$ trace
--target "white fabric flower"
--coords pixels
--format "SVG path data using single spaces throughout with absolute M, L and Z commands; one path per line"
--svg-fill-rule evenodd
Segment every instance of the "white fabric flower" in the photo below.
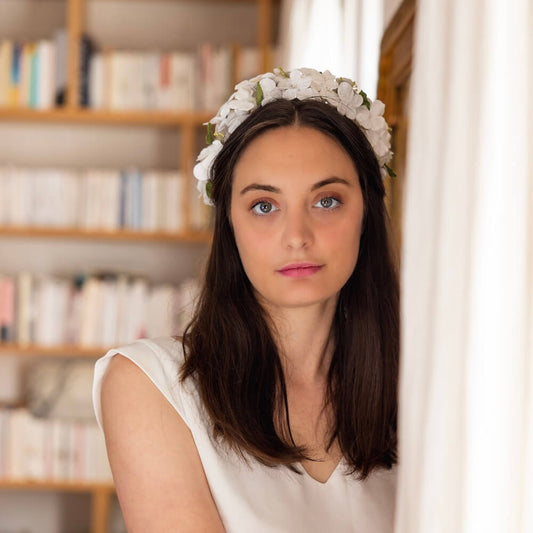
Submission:
M 357 110 L 363 103 L 363 99 L 361 95 L 355 92 L 352 84 L 346 81 L 342 81 L 338 86 L 337 93 L 340 100 L 337 110 L 342 114 L 353 120 L 357 117 Z
M 197 159 L 197 163 L 194 167 L 193 172 L 194 177 L 198 180 L 197 188 L 203 197 L 203 201 L 209 205 L 213 205 L 206 191 L 206 186 L 210 176 L 210 171 L 213 161 L 220 151 L 222 147 L 222 143 L 218 140 L 214 140 L 212 144 L 202 149 Z
M 385 120 L 382 116 L 384 109 L 384 105 L 381 101 L 377 100 L 371 104 L 370 109 L 363 107 L 358 110 L 356 119 L 359 124 L 365 128 L 371 130 L 377 130 L 386 129 L 387 125 Z
M 263 99 L 260 105 L 264 105 L 269 102 L 277 99 L 281 98 L 282 94 L 281 88 L 277 87 L 275 80 L 271 78 L 263 78 L 259 83 L 263 92 Z
M 220 108 L 216 116 L 209 121 L 214 129 L 215 140 L 200 152 L 194 170 L 194 175 L 198 181 L 197 188 L 201 193 L 206 204 L 213 205 L 206 192 L 212 164 L 227 138 L 258 106 L 257 92 L 259 83 L 261 93 L 260 105 L 264 105 L 277 99 L 294 99 L 321 98 L 337 109 L 339 113 L 358 123 L 372 147 L 381 168 L 382 176 L 388 175 L 386 165 L 392 157 L 390 146 L 391 136 L 386 122 L 383 117 L 384 105 L 379 99 L 370 103 L 370 110 L 367 106 L 370 100 L 363 98 L 354 82 L 346 78 L 337 78 L 328 71 L 322 72 L 310 68 L 293 69 L 289 73 L 277 68 L 272 72 L 264 73 L 239 83 L 235 87 L 235 91 L 231 96 Z

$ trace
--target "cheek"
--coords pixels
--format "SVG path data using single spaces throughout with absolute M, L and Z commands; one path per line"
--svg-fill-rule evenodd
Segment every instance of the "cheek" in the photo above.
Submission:
M 241 221 L 236 217 L 234 221 L 234 234 L 237 247 L 243 266 L 249 278 L 251 273 L 257 272 L 257 265 L 265 265 L 269 258 L 272 259 L 272 254 L 270 250 L 270 243 L 269 234 L 265 233 L 258 236 L 258 232 L 251 227 L 251 225 Z

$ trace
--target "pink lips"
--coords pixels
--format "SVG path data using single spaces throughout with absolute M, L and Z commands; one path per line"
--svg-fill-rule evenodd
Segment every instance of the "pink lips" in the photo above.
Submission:
M 290 264 L 278 270 L 279 273 L 285 276 L 294 278 L 305 277 L 311 276 L 323 268 L 324 265 L 320 265 L 312 263 L 298 263 Z

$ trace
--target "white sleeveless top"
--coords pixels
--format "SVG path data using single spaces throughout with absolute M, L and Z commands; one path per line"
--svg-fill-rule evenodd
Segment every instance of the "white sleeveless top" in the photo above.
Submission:
M 138 340 L 131 344 L 113 349 L 96 362 L 93 387 L 93 403 L 98 424 L 102 427 L 100 395 L 102 379 L 113 355 L 119 353 L 128 358 L 141 368 L 185 421 L 193 436 L 219 514 L 228 533 L 272 533 L 276 532 L 307 533 L 389 533 L 393 531 L 397 467 L 376 471 L 363 482 L 342 474 L 345 466 L 342 460 L 325 484 L 315 480 L 301 468 L 302 474 L 295 473 L 284 467 L 273 468 L 265 466 L 251 458 L 248 465 L 234 453 L 215 443 L 210 436 L 208 420 L 192 378 L 180 384 L 178 374 L 183 358 L 182 344 L 171 337 Z

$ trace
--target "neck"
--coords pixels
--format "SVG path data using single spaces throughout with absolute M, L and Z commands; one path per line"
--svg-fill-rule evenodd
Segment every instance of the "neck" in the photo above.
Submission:
M 326 381 L 333 351 L 333 340 L 331 334 L 331 328 L 336 306 L 336 298 L 320 304 L 298 308 L 286 308 L 266 309 L 273 323 L 274 329 L 274 337 L 279 348 L 281 361 L 287 385 L 301 387 L 321 385 Z

